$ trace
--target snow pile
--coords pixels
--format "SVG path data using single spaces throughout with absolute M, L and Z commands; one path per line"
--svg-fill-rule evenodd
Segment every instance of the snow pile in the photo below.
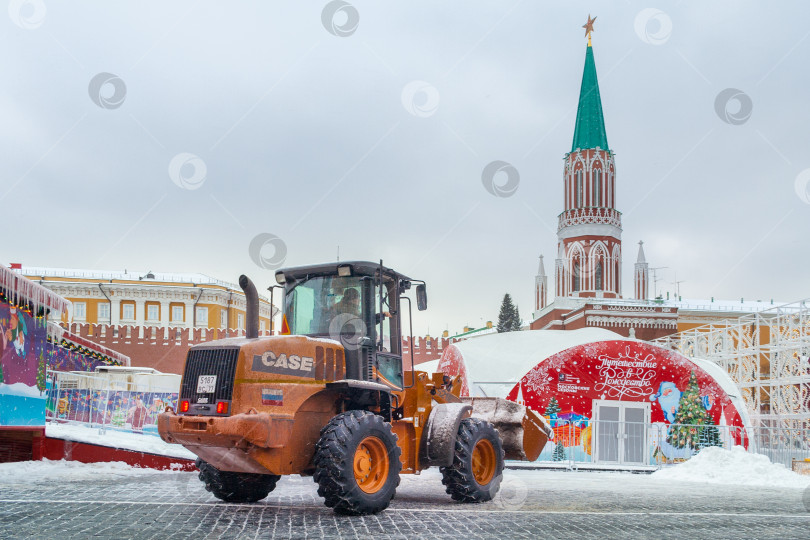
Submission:
M 40 461 L 28 461 L 22 462 L 0 463 L 0 484 L 70 481 L 113 479 L 123 477 L 134 477 L 168 473 L 177 475 L 176 471 L 158 471 L 154 469 L 134 467 L 122 462 L 111 462 L 85 463 L 64 460 L 58 461 L 44 459 Z
M 747 452 L 742 446 L 736 446 L 729 450 L 718 447 L 707 447 L 688 461 L 657 471 L 650 476 L 655 479 L 707 483 L 773 487 L 802 488 L 810 487 L 810 477 L 800 475 L 789 470 L 780 464 L 774 464 L 764 455 Z
M 52 438 L 136 451 L 153 454 L 188 459 L 197 459 L 195 455 L 181 445 L 165 443 L 161 438 L 152 435 L 121 432 L 109 429 L 103 434 L 99 433 L 99 428 L 93 428 L 83 425 L 63 424 L 48 422 L 46 426 L 46 436 Z

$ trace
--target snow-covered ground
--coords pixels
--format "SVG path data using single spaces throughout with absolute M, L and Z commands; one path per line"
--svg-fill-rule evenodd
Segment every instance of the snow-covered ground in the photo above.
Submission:
M 728 450 L 717 447 L 709 447 L 702 450 L 688 461 L 657 471 L 651 475 L 652 479 L 719 484 L 776 487 L 801 488 L 810 487 L 810 477 L 797 474 L 780 464 L 774 464 L 764 455 L 748 452 L 738 446 Z
M 389 509 L 373 516 L 346 518 L 325 507 L 312 477 L 284 476 L 266 499 L 251 505 L 225 504 L 208 492 L 195 472 L 137 470 L 120 464 L 87 465 L 75 463 L 43 462 L 0 466 L 0 492 L 4 501 L 0 530 L 0 538 L 86 538 L 91 536 L 152 538 L 213 536 L 219 538 L 244 537 L 305 538 L 314 537 L 369 538 L 380 537 L 463 538 L 607 538 L 647 537 L 663 540 L 690 537 L 805 539 L 810 526 L 810 489 L 703 484 L 672 480 L 656 480 L 650 475 L 609 472 L 529 470 L 506 470 L 501 488 L 493 501 L 474 505 L 458 504 L 445 492 L 441 474 L 435 467 L 418 476 L 404 475 Z
M 799 475 L 778 464 L 771 463 L 766 456 L 747 452 L 739 447 L 729 450 L 710 446 L 689 461 L 660 470 L 648 476 L 628 475 L 621 473 L 606 473 L 594 472 L 578 474 L 592 477 L 594 482 L 613 477 L 615 482 L 632 478 L 635 483 L 644 484 L 646 480 L 656 485 L 661 479 L 670 482 L 695 482 L 699 483 L 805 489 L 810 487 L 810 476 Z M 53 461 L 45 459 L 41 461 L 6 463 L 0 464 L 0 483 L 17 483 L 27 481 L 101 479 L 108 477 L 173 473 L 177 471 L 159 471 L 131 466 L 121 462 L 112 462 L 87 464 L 73 461 Z M 539 478 L 552 473 L 548 471 L 516 471 L 510 470 L 505 472 L 506 483 L 513 480 L 528 480 L 535 476 Z M 403 475 L 403 482 L 414 481 L 424 482 L 426 477 L 439 477 L 439 469 L 430 469 L 418 477 Z
M 187 459 L 197 459 L 195 455 L 180 445 L 167 443 L 158 437 L 151 435 L 139 434 L 107 430 L 104 434 L 100 433 L 98 428 L 92 428 L 83 425 L 63 424 L 48 422 L 46 426 L 46 436 L 70 441 L 87 443 L 116 448 Z
M 688 461 L 667 467 L 652 474 L 650 479 L 720 484 L 799 488 L 810 488 L 810 476 L 802 476 L 791 471 L 780 464 L 771 463 L 767 456 L 746 452 L 741 446 L 728 450 L 717 447 L 710 447 L 704 449 Z M 101 435 L 98 429 L 80 425 L 48 423 L 46 427 L 46 435 L 50 437 L 180 458 L 196 459 L 195 455 L 180 445 L 166 443 L 158 437 L 110 430 Z M 71 467 L 78 466 L 69 461 Z M 0 468 L 0 481 L 3 474 Z
M 119 477 L 130 477 L 145 476 L 157 474 L 178 474 L 171 470 L 160 471 L 153 469 L 135 467 L 122 462 L 85 463 L 64 460 L 56 461 L 44 459 L 40 461 L 28 461 L 22 462 L 0 463 L 0 483 L 7 484 L 70 481 L 90 480 L 95 481 Z

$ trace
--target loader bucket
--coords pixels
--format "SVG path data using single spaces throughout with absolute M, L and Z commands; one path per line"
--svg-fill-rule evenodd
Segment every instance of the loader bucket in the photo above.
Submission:
M 528 461 L 533 461 L 538 458 L 545 445 L 553 433 L 551 428 L 544 418 L 534 411 L 522 405 L 501 398 L 479 397 L 462 398 L 463 402 L 473 406 L 472 417 L 480 418 L 489 422 L 496 428 L 501 437 L 506 459 Z

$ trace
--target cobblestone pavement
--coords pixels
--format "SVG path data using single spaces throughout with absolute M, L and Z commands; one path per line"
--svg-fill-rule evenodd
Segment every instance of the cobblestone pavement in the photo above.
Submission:
M 338 516 L 323 506 L 311 478 L 284 477 L 267 499 L 252 505 L 223 504 L 204 490 L 195 473 L 154 472 L 135 477 L 100 476 L 94 482 L 54 479 L 21 484 L 0 483 L 0 538 L 195 538 L 348 538 L 384 536 L 398 538 L 591 538 L 653 537 L 658 538 L 807 538 L 810 530 L 810 490 L 738 487 L 681 483 L 658 480 L 646 475 L 586 472 L 506 470 L 502 491 L 494 502 L 476 505 L 454 504 L 444 492 L 439 472 L 430 470 L 418 477 L 405 475 L 389 510 L 377 515 L 361 517 Z

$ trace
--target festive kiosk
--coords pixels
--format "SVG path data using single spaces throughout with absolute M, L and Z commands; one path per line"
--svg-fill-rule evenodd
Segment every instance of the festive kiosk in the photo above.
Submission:
M 69 302 L 45 288 L 21 276 L 4 266 L 0 265 L 0 461 L 15 461 L 36 458 L 41 454 L 45 423 L 46 366 L 50 339 L 47 318 L 48 312 L 67 313 Z
M 70 302 L 9 268 L 0 264 L 0 462 L 19 461 L 53 457 L 49 451 L 54 442 L 46 437 L 46 416 L 53 418 L 70 411 L 92 406 L 89 394 L 84 401 L 77 400 L 73 403 L 58 394 L 53 376 L 53 372 L 92 372 L 98 367 L 129 366 L 129 358 L 116 352 L 69 333 L 58 325 L 47 320 L 50 314 L 60 316 L 70 312 Z
M 624 337 L 606 330 L 591 328 L 572 331 L 528 331 L 493 334 L 451 344 L 444 352 L 436 370 L 451 375 L 461 375 L 462 394 L 504 397 L 527 405 L 547 418 L 555 430 L 555 439 L 540 456 L 540 460 L 571 461 L 618 466 L 646 466 L 685 459 L 704 446 L 747 445 L 746 429 L 750 424 L 741 393 L 722 369 L 709 362 L 693 359 L 646 342 Z

